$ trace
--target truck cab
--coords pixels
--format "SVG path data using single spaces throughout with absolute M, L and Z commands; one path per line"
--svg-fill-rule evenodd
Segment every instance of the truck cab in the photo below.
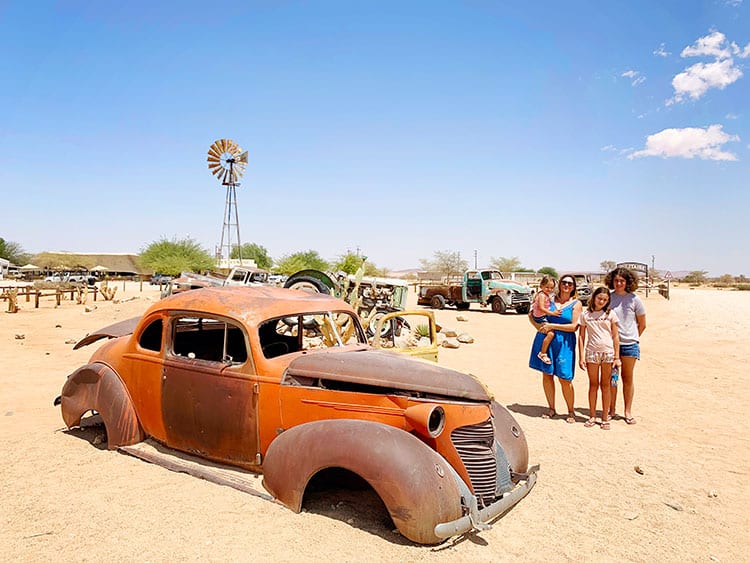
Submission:
M 531 301 L 531 289 L 527 286 L 511 280 L 505 279 L 501 272 L 491 269 L 482 269 L 478 270 L 469 270 L 465 272 L 462 287 L 462 300 L 467 303 L 474 302 L 491 306 L 493 311 L 501 313 L 508 309 L 514 309 L 520 313 L 524 314 L 528 312 Z

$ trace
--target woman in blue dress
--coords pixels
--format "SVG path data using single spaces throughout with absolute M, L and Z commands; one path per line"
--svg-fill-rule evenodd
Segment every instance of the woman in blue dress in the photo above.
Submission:
M 576 366 L 576 334 L 583 305 L 576 297 L 576 284 L 574 276 L 562 275 L 554 301 L 551 305 L 551 310 L 561 310 L 561 316 L 548 316 L 546 323 L 536 323 L 530 313 L 529 320 L 538 331 L 533 341 L 529 363 L 529 367 L 542 373 L 543 388 L 548 405 L 548 411 L 541 417 L 550 419 L 556 415 L 555 404 L 555 390 L 554 377 L 558 378 L 568 414 L 565 422 L 575 423 L 574 402 L 574 389 L 572 383 Z M 547 351 L 551 364 L 546 364 L 538 357 L 545 334 L 550 331 L 554 331 L 555 336 Z

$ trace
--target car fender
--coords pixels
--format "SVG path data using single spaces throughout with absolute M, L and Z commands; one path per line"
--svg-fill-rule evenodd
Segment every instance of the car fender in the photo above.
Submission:
M 264 487 L 280 502 L 295 512 L 300 512 L 305 489 L 311 478 L 320 471 L 329 468 L 341 468 L 353 472 L 368 482 L 383 501 L 400 534 L 415 542 L 433 545 L 444 540 L 434 533 L 436 524 L 460 518 L 463 514 L 461 504 L 461 490 L 468 491 L 454 470 L 443 457 L 413 435 L 398 428 L 379 423 L 359 420 L 340 419 L 305 423 L 284 431 L 269 445 L 263 465 Z
M 89 410 L 97 411 L 104 422 L 107 432 L 109 449 L 115 449 L 119 446 L 130 445 L 140 442 L 145 438 L 145 434 L 139 422 L 131 399 L 122 381 L 115 371 L 104 363 L 94 362 L 79 368 L 69 376 L 63 387 L 60 401 L 63 420 L 68 428 L 79 426 L 82 415 Z

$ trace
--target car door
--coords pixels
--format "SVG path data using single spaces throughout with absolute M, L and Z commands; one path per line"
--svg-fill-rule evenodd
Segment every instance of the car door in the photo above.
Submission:
M 255 465 L 258 454 L 257 383 L 245 331 L 240 325 L 229 320 L 196 313 L 173 315 L 162 380 L 162 413 L 168 446 L 205 457 L 246 465 Z

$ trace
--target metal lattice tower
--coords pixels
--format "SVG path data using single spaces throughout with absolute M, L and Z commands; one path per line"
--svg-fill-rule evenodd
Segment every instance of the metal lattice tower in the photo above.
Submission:
M 240 263 L 242 262 L 242 250 L 236 192 L 236 188 L 240 185 L 238 181 L 244 172 L 248 162 L 247 151 L 243 151 L 232 139 L 221 139 L 214 142 L 209 149 L 207 158 L 209 170 L 217 177 L 226 188 L 226 196 L 220 245 L 217 250 L 217 257 L 219 261 L 230 260 L 232 248 L 232 233 L 236 232 L 236 245 L 238 246 Z

